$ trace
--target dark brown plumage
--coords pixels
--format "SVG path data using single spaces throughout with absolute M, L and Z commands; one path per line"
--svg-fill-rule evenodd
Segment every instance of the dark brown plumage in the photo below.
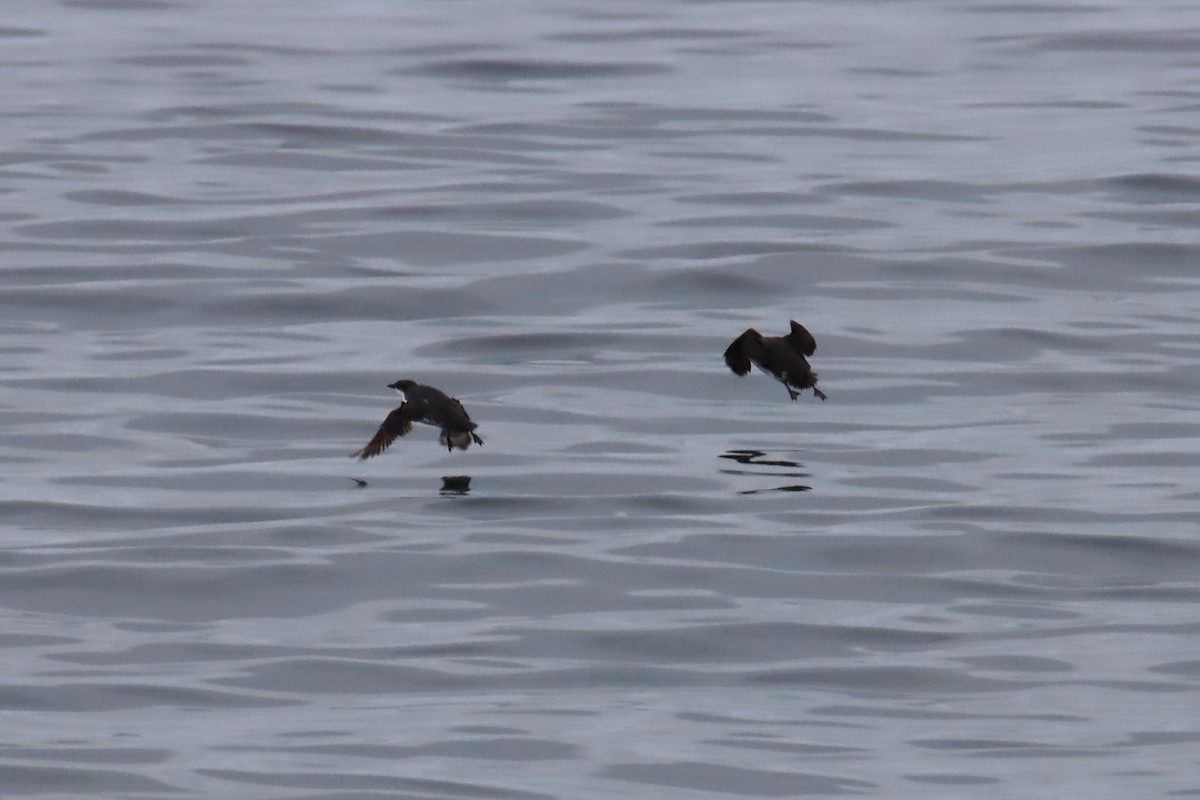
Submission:
M 730 344 L 724 354 L 724 361 L 734 373 L 740 376 L 748 374 L 753 364 L 785 385 L 792 400 L 796 400 L 801 390 L 812 388 L 815 396 L 823 401 L 828 398 L 816 385 L 818 376 L 811 368 L 806 358 L 815 352 L 816 342 L 811 333 L 796 321 L 790 321 L 790 334 L 778 337 L 765 337 L 753 328 L 748 329 Z
M 380 454 L 398 437 L 408 434 L 412 429 L 413 422 L 419 422 L 440 428 L 439 442 L 451 451 L 455 448 L 466 450 L 472 441 L 483 446 L 483 440 L 473 431 L 478 427 L 470 418 L 461 402 L 433 387 L 421 385 L 411 380 L 399 380 L 389 386 L 405 395 L 404 403 L 389 414 L 367 445 L 352 456 L 363 460 Z

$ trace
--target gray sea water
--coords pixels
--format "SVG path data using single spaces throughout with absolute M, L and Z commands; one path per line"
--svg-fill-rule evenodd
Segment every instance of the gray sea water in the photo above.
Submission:
M 1200 4 L 1193 2 L 708 2 L 32 0 L 5 3 L 1 26 L 0 249 L 0 795 L 11 797 L 575 800 L 622 797 L 1139 798 L 1200 796 Z M 370 462 L 349 459 L 400 399 L 385 386 L 403 376 L 460 397 L 487 443 L 449 454 L 421 427 Z M 720 360 L 726 344 L 748 326 L 780 335 L 795 318 L 815 333 L 824 403 L 757 375 L 737 379 Z

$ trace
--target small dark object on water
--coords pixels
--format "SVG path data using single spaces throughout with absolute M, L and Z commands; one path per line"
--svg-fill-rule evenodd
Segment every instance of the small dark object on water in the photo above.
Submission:
M 401 379 L 388 386 L 404 395 L 404 403 L 389 414 L 368 444 L 351 456 L 364 460 L 382 453 L 398 437 L 408 434 L 414 421 L 440 428 L 439 442 L 451 452 L 455 447 L 465 451 L 473 441 L 482 446 L 484 441 L 473 431 L 478 427 L 470 418 L 460 401 L 433 387 L 421 385 L 413 381 Z
M 788 335 L 777 337 L 765 337 L 753 328 L 749 328 L 730 344 L 724 354 L 725 363 L 736 375 L 743 376 L 749 373 L 752 363 L 784 385 L 793 401 L 797 399 L 801 390 L 811 388 L 815 396 L 824 401 L 828 397 L 816 386 L 818 374 L 813 372 L 805 356 L 812 356 L 816 348 L 816 341 L 810 332 L 797 322 L 790 321 L 791 330 Z

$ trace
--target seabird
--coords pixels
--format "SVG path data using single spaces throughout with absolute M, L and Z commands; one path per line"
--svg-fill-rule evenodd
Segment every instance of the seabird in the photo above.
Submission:
M 352 456 L 364 460 L 382 453 L 398 437 L 408 434 L 412 429 L 412 422 L 419 422 L 440 428 L 439 442 L 451 452 L 455 447 L 465 451 L 473 441 L 482 446 L 484 441 L 473 431 L 478 427 L 470 418 L 460 401 L 445 394 L 436 388 L 419 384 L 414 381 L 402 379 L 388 385 L 405 396 L 404 403 L 389 414 L 367 445 Z
M 730 344 L 724 354 L 725 363 L 736 375 L 743 376 L 749 373 L 752 363 L 784 385 L 793 401 L 797 399 L 801 390 L 811 388 L 816 396 L 823 401 L 828 398 L 820 389 L 816 388 L 817 374 L 812 370 L 805 356 L 812 356 L 816 348 L 816 341 L 810 332 L 797 322 L 790 321 L 790 334 L 778 337 L 764 337 L 755 329 L 749 328 Z

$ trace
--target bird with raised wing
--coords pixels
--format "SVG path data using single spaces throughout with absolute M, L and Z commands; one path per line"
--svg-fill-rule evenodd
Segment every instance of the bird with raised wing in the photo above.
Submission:
M 743 376 L 749 373 L 752 363 L 784 385 L 792 400 L 796 400 L 802 390 L 811 388 L 816 396 L 823 401 L 828 398 L 816 385 L 818 376 L 812 369 L 805 356 L 812 356 L 816 348 L 815 338 L 808 330 L 795 321 L 790 321 L 790 334 L 777 337 L 764 337 L 755 329 L 749 328 L 730 344 L 724 354 L 725 363 L 736 375 Z

